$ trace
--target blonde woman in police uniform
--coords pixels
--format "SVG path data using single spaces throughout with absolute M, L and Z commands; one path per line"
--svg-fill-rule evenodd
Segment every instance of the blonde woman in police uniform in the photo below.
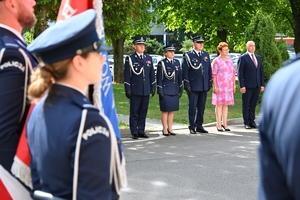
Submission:
M 27 47 L 30 51 L 39 53 L 43 62 L 40 67 L 32 76 L 29 92 L 30 98 L 39 98 L 46 90 L 47 93 L 34 108 L 30 116 L 27 127 L 28 141 L 32 160 L 31 161 L 32 179 L 34 190 L 41 190 L 63 199 L 85 199 L 94 200 L 103 199 L 107 200 L 119 198 L 120 179 L 118 150 L 116 138 L 106 117 L 101 115 L 86 97 L 85 92 L 89 84 L 97 83 L 101 80 L 102 68 L 106 58 L 98 52 L 109 50 L 106 45 L 102 44 L 97 35 L 95 24 L 96 14 L 95 10 L 89 10 L 84 12 L 52 26 L 45 31 Z M 61 37 L 52 37 L 59 34 Z
M 174 59 L 175 46 L 171 45 L 166 45 L 164 49 L 165 58 L 158 63 L 157 70 L 157 92 L 159 95 L 159 99 L 161 114 L 163 128 L 162 132 L 163 136 L 176 135 L 173 131 L 172 127 L 174 115 L 174 111 L 179 110 L 179 99 L 182 94 L 182 76 L 181 72 L 180 63 L 177 59 Z

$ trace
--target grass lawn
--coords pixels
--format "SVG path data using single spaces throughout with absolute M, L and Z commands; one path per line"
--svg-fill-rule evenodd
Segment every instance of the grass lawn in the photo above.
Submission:
M 129 102 L 125 95 L 124 86 L 123 84 L 113 84 L 115 101 L 116 105 L 117 112 L 118 114 L 129 115 Z M 174 115 L 174 122 L 185 124 L 188 124 L 188 97 L 185 91 L 180 99 L 180 104 L 179 111 L 176 111 Z M 242 95 L 239 90 L 234 94 L 235 100 L 235 106 L 229 106 L 228 119 L 233 118 L 242 118 Z M 150 97 L 150 101 L 147 116 L 147 118 L 156 119 L 160 120 L 161 116 L 159 105 L 159 98 L 156 93 L 154 97 Z M 206 107 L 204 115 L 204 123 L 216 122 L 215 115 L 215 107 L 211 104 L 212 100 L 212 88 L 208 94 L 207 98 Z M 259 104 L 256 108 L 256 115 L 260 114 L 259 113 L 260 107 Z

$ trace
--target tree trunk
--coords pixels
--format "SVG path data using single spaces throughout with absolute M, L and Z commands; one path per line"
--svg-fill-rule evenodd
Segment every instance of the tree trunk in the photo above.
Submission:
M 123 73 L 124 63 L 123 54 L 124 50 L 124 46 L 125 38 L 119 38 L 121 39 L 112 40 L 113 49 L 114 59 L 114 82 L 119 83 L 123 83 L 124 81 L 124 76 L 123 78 L 124 71 Z
M 300 1 L 298 0 L 290 0 L 290 3 L 294 20 L 295 23 L 294 36 L 295 34 L 294 47 L 296 53 L 300 52 Z
M 219 30 L 217 31 L 217 35 L 221 40 L 222 42 L 226 42 L 227 35 L 227 31 L 225 30 Z

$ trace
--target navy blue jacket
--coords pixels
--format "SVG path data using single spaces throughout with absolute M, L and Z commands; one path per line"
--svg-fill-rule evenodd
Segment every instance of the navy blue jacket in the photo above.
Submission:
M 112 175 L 110 171 L 111 163 L 111 135 L 107 123 L 103 117 L 99 114 L 99 110 L 95 108 L 83 94 L 77 90 L 63 85 L 54 84 L 52 90 L 50 90 L 51 96 L 44 97 L 34 108 L 30 116 L 27 126 L 27 133 L 28 141 L 31 157 L 31 162 L 32 178 L 34 190 L 40 190 L 50 193 L 55 196 L 67 199 L 72 199 L 73 174 L 74 168 L 75 149 L 81 123 L 84 125 L 82 139 L 81 137 L 77 194 L 77 199 L 82 199 L 97 200 L 102 199 L 109 200 L 113 199 L 114 193 L 114 185 L 110 185 L 110 179 Z M 87 113 L 86 117 L 82 116 L 82 111 L 87 108 Z
M 209 55 L 206 51 L 202 51 L 201 56 L 201 57 L 198 56 L 194 50 L 193 50 L 186 52 L 183 56 L 183 60 L 182 67 L 183 75 L 184 89 L 188 89 L 189 88 L 193 91 L 208 91 L 212 86 L 212 72 L 210 59 Z
M 132 94 L 135 95 L 145 96 L 150 95 L 150 91 L 155 91 L 156 87 L 156 83 L 155 76 L 152 59 L 151 56 L 144 54 L 143 56 L 143 60 L 135 53 L 126 57 L 124 67 L 124 82 L 125 92 L 127 92 L 131 91 Z
M 169 63 L 171 62 L 166 58 L 158 62 L 157 71 L 157 92 L 158 94 L 177 95 L 182 92 L 182 75 L 181 70 L 180 63 L 177 59 L 173 59 L 173 63 Z
M 29 79 L 31 72 L 30 68 L 33 68 L 37 66 L 38 61 L 35 56 L 26 50 L 26 45 L 17 35 L 6 29 L 0 27 L 0 165 L 1 163 L 1 156 L 8 151 L 15 151 L 18 144 L 19 140 L 26 116 L 29 106 L 29 102 L 26 97 L 27 95 L 27 87 L 30 79 Z
M 299 123 L 300 115 L 299 104 L 300 94 L 299 85 L 300 87 L 299 71 L 300 59 L 297 60 L 282 68 L 273 75 L 268 84 L 264 93 L 262 103 L 262 108 L 260 116 L 259 125 L 260 142 L 259 149 L 260 173 L 259 196 L 259 200 L 300 200 L 300 144 Z
M 256 67 L 252 59 L 248 53 L 242 54 L 238 61 L 238 77 L 240 88 L 244 87 L 249 88 L 259 88 L 264 85 L 264 77 L 263 70 L 262 61 L 260 56 L 255 54 L 258 66 Z

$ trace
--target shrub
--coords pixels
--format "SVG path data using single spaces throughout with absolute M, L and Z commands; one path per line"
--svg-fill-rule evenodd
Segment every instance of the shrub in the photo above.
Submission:
M 287 47 L 285 41 L 284 42 L 281 38 L 280 40 L 276 42 L 277 47 L 281 56 L 281 60 L 284 61 L 288 60 L 289 59 L 289 55 L 287 51 Z
M 245 37 L 246 41 L 254 41 L 256 45 L 256 53 L 262 57 L 263 66 L 264 70 L 264 78 L 266 84 L 272 75 L 281 67 L 282 63 L 281 56 L 277 47 L 276 46 L 274 38 L 276 33 L 273 21 L 271 19 L 267 14 L 257 13 L 252 19 L 245 31 Z

